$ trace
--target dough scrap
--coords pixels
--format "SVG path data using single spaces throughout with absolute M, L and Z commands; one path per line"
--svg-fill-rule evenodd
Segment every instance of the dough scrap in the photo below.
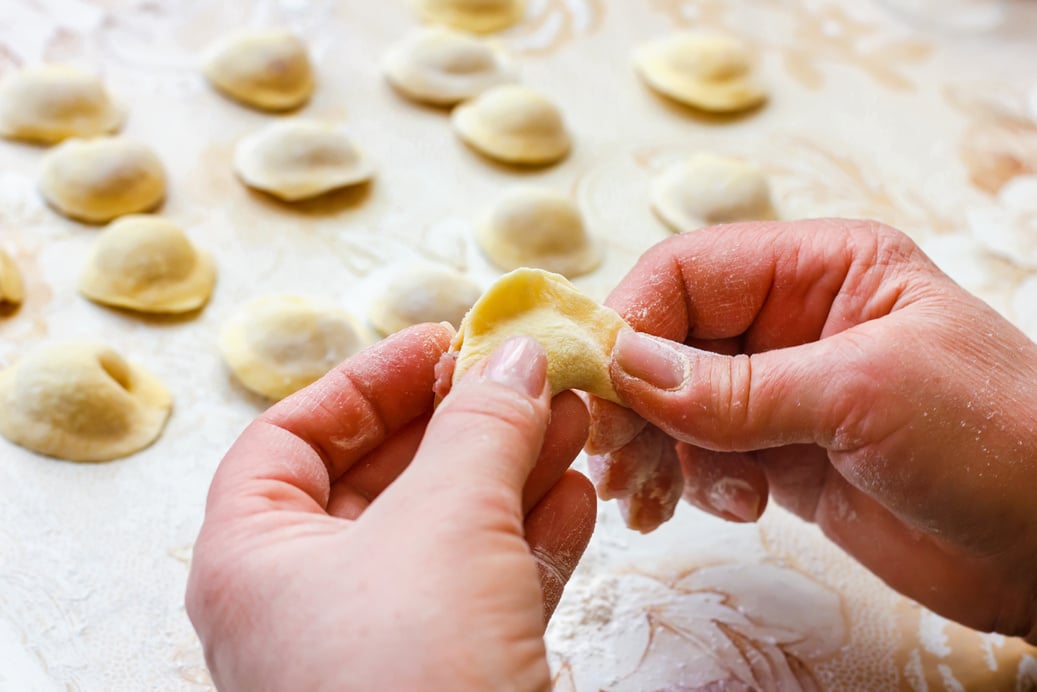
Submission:
M 444 106 L 452 105 L 474 97 L 492 87 L 516 81 L 517 71 L 504 52 L 487 42 L 458 31 L 443 27 L 430 27 L 417 30 L 389 49 L 383 62 L 384 72 L 390 83 L 403 94 L 416 101 Z
M 634 62 L 641 77 L 653 88 L 665 95 L 687 105 L 709 112 L 725 113 L 741 111 L 757 106 L 766 99 L 766 93 L 756 78 L 748 49 L 738 38 L 723 34 L 704 34 L 685 32 L 647 43 L 635 51 Z
M 562 116 L 556 105 L 538 92 L 522 85 L 502 85 L 487 90 L 471 101 L 462 104 L 453 111 L 452 120 L 455 131 L 461 139 L 486 156 L 507 163 L 530 165 L 545 165 L 557 162 L 567 155 L 571 147 L 571 140 Z
M 372 303 L 368 316 L 371 323 L 381 334 L 387 336 L 413 325 L 428 322 L 448 322 L 457 327 L 467 312 L 483 293 L 481 287 L 472 280 L 453 270 L 418 265 L 401 267 L 392 273 L 384 289 Z
M 79 291 L 90 299 L 103 304 L 149 313 L 182 313 L 200 308 L 209 299 L 215 280 L 215 266 L 211 257 L 196 250 L 179 226 L 163 218 L 149 215 L 130 215 L 116 220 L 98 236 L 79 283 Z
M 247 388 L 276 401 L 287 396 L 319 379 L 336 365 L 365 346 L 362 331 L 348 314 L 332 306 L 301 297 L 276 295 L 262 297 L 246 305 L 233 316 L 221 334 L 220 346 L 223 357 L 230 369 Z
M 24 290 L 23 281 L 20 270 L 11 257 L 0 249 L 0 306 L 18 306 L 24 301 Z
M 767 220 L 775 218 L 769 186 L 764 171 L 756 164 L 735 158 L 700 152 L 687 160 L 669 166 L 654 182 L 652 188 L 652 202 L 657 215 L 676 232 L 685 232 L 716 224 L 752 220 Z
M 152 210 L 161 204 L 165 196 L 166 175 L 160 161 L 150 148 L 136 141 L 121 137 L 105 137 L 93 139 L 69 139 L 48 152 L 43 160 L 40 182 L 40 189 L 49 204 L 64 215 L 77 220 L 93 223 L 103 223 L 123 215 Z
M 489 288 L 466 316 L 451 345 L 451 351 L 458 353 L 452 382 L 457 383 L 468 369 L 489 355 L 510 336 L 523 335 L 534 337 L 548 353 L 548 377 L 553 395 L 568 389 L 579 389 L 617 403 L 623 404 L 611 383 L 609 369 L 612 348 L 619 332 L 628 326 L 618 314 L 583 295 L 563 276 L 537 269 L 522 268 L 505 275 Z
M 476 33 L 487 33 L 497 31 L 516 24 L 523 18 L 525 11 L 525 0 L 417 0 L 420 14 L 425 21 L 438 24 L 445 24 L 456 29 Z
M 0 434 L 15 443 L 37 453 L 70 461 L 95 462 L 124 457 L 149 446 L 161 433 L 172 407 L 172 397 L 159 380 L 139 366 L 128 362 L 116 351 L 102 343 L 78 341 L 48 345 L 24 357 L 0 373 Z
M 46 144 L 52 144 L 70 137 L 88 137 L 106 134 L 118 130 L 124 119 L 123 109 L 114 102 L 97 76 L 72 67 L 61 65 L 41 65 L 21 70 L 0 84 L 0 137 Z
M 211 49 L 203 67 L 203 73 L 214 87 L 228 97 L 244 105 L 267 111 L 280 111 L 298 108 L 308 100 L 314 88 L 315 79 L 312 65 L 305 43 L 293 33 L 282 30 L 267 30 L 233 35 L 219 42 Z
M 525 266 L 535 267 L 562 274 L 570 278 L 593 271 L 601 262 L 600 244 L 594 241 L 587 233 L 579 210 L 575 203 L 564 195 L 537 187 L 520 186 L 508 190 L 497 202 L 489 215 L 476 229 L 476 239 L 480 247 L 493 264 L 508 271 Z
M 311 198 L 334 190 L 368 181 L 375 175 L 373 167 L 365 156 L 346 135 L 327 125 L 307 120 L 295 119 L 272 124 L 241 140 L 235 150 L 233 166 L 237 175 L 248 186 L 271 194 L 285 201 L 297 201 Z

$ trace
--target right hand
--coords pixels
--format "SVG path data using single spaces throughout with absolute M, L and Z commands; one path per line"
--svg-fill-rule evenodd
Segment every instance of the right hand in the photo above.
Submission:
M 611 357 L 613 386 L 633 411 L 596 399 L 592 401 L 591 461 L 602 497 L 620 497 L 630 526 L 647 532 L 669 517 L 680 494 L 700 508 L 733 521 L 755 521 L 769 496 L 808 521 L 894 588 L 934 610 L 971 627 L 1037 639 L 1037 345 L 996 312 L 947 278 L 903 233 L 871 222 L 823 220 L 788 223 L 752 223 L 710 228 L 674 237 L 649 250 L 606 301 L 636 330 L 621 333 Z

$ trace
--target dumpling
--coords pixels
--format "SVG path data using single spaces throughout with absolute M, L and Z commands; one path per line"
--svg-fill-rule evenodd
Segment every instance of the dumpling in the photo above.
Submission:
M 574 202 L 562 194 L 536 187 L 520 186 L 509 190 L 497 201 L 489 215 L 476 228 L 476 239 L 481 249 L 493 264 L 506 271 L 526 266 L 535 267 L 573 277 L 592 271 L 601 263 L 601 245 L 593 240 L 586 231 L 578 208 Z
M 0 373 L 0 434 L 16 444 L 38 453 L 71 461 L 96 462 L 127 456 L 148 446 L 159 436 L 171 411 L 171 395 L 158 379 L 140 367 L 130 363 L 108 345 L 92 342 L 69 342 L 50 345 L 24 357 Z
M 71 218 L 92 223 L 103 223 L 123 215 L 153 210 L 164 200 L 166 177 L 162 164 L 150 148 L 136 141 L 120 137 L 93 139 L 69 139 L 50 151 L 43 159 L 40 188 L 48 203 L 58 211 Z
M 49 144 L 71 137 L 89 137 L 114 132 L 123 122 L 123 110 L 112 100 L 98 76 L 68 66 L 58 65 L 42 65 L 21 70 L 0 84 L 0 137 Z
M 24 291 L 21 273 L 11 257 L 0 249 L 0 309 L 20 305 L 24 298 Z
M 282 30 L 268 30 L 234 35 L 220 42 L 211 50 L 202 72 L 213 86 L 227 96 L 245 105 L 267 111 L 291 110 L 305 103 L 313 91 L 315 79 L 312 65 L 304 42 L 293 33 Z
M 413 325 L 428 322 L 448 322 L 457 327 L 466 313 L 483 293 L 480 286 L 470 279 L 455 271 L 444 268 L 433 268 L 419 265 L 403 267 L 392 273 L 384 288 L 372 304 L 369 313 L 370 322 L 380 333 L 386 336 Z
M 340 362 L 357 352 L 365 345 L 361 330 L 349 315 L 333 306 L 294 296 L 266 296 L 249 303 L 234 315 L 221 334 L 220 345 L 224 360 L 235 375 L 249 389 L 274 400 L 283 398 L 319 379 Z
M 234 169 L 239 178 L 248 186 L 266 192 L 286 201 L 297 201 L 314 197 L 333 190 L 365 182 L 373 178 L 374 170 L 369 161 L 346 135 L 331 127 L 316 122 L 298 119 L 275 123 L 241 140 L 236 147 L 234 155 Z
M 179 226 L 163 218 L 146 215 L 132 215 L 116 220 L 99 235 L 80 279 L 79 290 L 90 299 L 103 304 L 149 313 L 180 313 L 198 309 L 207 302 L 215 281 L 215 267 L 211 257 L 196 250 Z
M 478 33 L 486 33 L 506 28 L 520 21 L 524 15 L 525 7 L 525 0 L 418 0 L 419 11 L 426 22 L 445 24 L 460 30 Z
M 544 165 L 557 162 L 567 155 L 571 147 L 571 140 L 562 116 L 556 105 L 538 92 L 520 85 L 503 85 L 487 90 L 474 99 L 455 108 L 452 115 L 454 129 L 461 139 L 486 156 L 507 163 L 530 165 Z
M 648 43 L 637 50 L 634 57 L 635 65 L 641 76 L 649 85 L 666 96 L 701 110 L 722 113 L 742 111 L 760 104 L 766 99 L 766 93 L 756 78 L 748 49 L 739 39 L 723 34 L 682 33 Z
M 740 159 L 705 153 L 700 153 L 683 162 L 671 165 L 653 182 L 652 193 L 653 207 L 661 219 L 676 232 L 686 232 L 714 224 L 753 220 L 766 220 L 775 218 L 769 186 L 764 171 L 757 165 Z
M 458 353 L 452 381 L 457 382 L 468 369 L 489 355 L 510 336 L 523 335 L 535 338 L 546 350 L 548 359 L 548 377 L 553 395 L 568 389 L 579 389 L 617 403 L 622 403 L 609 380 L 609 365 L 612 349 L 619 332 L 628 326 L 618 314 L 583 295 L 564 277 L 538 269 L 522 268 L 505 275 L 487 290 L 466 316 L 451 345 L 451 351 Z
M 466 34 L 443 27 L 431 27 L 418 30 L 390 48 L 384 60 L 384 71 L 389 82 L 402 93 L 416 101 L 439 105 L 452 105 L 471 98 L 494 86 L 515 81 L 516 70 L 502 51 L 486 42 Z

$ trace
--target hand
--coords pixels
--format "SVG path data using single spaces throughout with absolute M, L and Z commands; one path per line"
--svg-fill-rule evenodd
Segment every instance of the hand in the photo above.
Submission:
M 669 517 L 679 496 L 720 517 L 753 522 L 763 510 L 769 495 L 802 518 L 817 523 L 826 535 L 893 587 L 943 615 L 978 629 L 1037 637 L 1037 346 L 998 314 L 950 280 L 903 234 L 874 223 L 819 219 L 811 222 L 736 224 L 676 236 L 649 251 L 607 300 L 640 334 L 625 331 L 617 341 L 610 366 L 614 386 L 637 415 L 604 401 L 593 400 L 590 450 L 600 495 L 624 497 L 629 524 L 648 531 Z
M 566 470 L 586 439 L 588 417 L 582 402 L 570 392 L 549 399 L 544 350 L 529 338 L 513 339 L 467 374 L 432 414 L 434 370 L 452 335 L 444 325 L 422 325 L 395 335 L 345 362 L 322 380 L 271 408 L 246 430 L 221 462 L 210 491 L 204 524 L 194 550 L 187 595 L 187 611 L 202 641 L 214 680 L 221 690 L 297 690 L 548 689 L 549 675 L 543 638 L 545 624 L 589 539 L 596 511 L 593 489 L 583 476 Z

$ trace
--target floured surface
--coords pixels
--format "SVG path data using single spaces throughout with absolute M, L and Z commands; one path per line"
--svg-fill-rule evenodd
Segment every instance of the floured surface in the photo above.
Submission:
M 992 207 L 1013 223 L 1032 223 L 1007 186 L 1017 177 L 1037 174 L 1037 92 L 1029 66 L 1037 62 L 1037 7 L 1016 1 L 1004 26 L 986 33 L 944 34 L 936 26 L 953 26 L 953 6 L 995 6 L 992 0 L 782 3 L 777 0 L 655 0 L 643 3 L 593 0 L 531 0 L 526 21 L 502 36 L 526 83 L 558 102 L 576 141 L 571 155 L 557 166 L 521 174 L 489 163 L 456 140 L 445 113 L 410 104 L 385 83 L 377 58 L 419 22 L 406 3 L 386 3 L 376 11 L 360 0 L 137 3 L 29 0 L 0 5 L 0 78 L 43 57 L 95 69 L 130 106 L 124 132 L 155 148 L 169 175 L 165 213 L 215 255 L 221 275 L 210 305 L 187 319 L 138 317 L 94 306 L 75 293 L 81 263 L 98 232 L 48 211 L 35 190 L 40 148 L 0 142 L 0 243 L 25 273 L 26 304 L 0 321 L 0 367 L 48 338 L 102 337 L 169 384 L 176 404 L 165 432 L 153 447 L 122 461 L 86 466 L 41 459 L 0 440 L 0 661 L 0 689 L 209 689 L 201 654 L 181 604 L 191 546 L 199 527 L 207 484 L 224 449 L 266 404 L 233 382 L 220 363 L 216 334 L 237 306 L 263 293 L 293 293 L 335 301 L 354 315 L 365 314 L 377 287 L 374 270 L 415 256 L 467 271 L 485 287 L 496 277 L 471 240 L 482 204 L 517 181 L 571 192 L 604 250 L 602 267 L 574 282 L 600 300 L 643 250 L 671 234 L 650 211 L 651 180 L 668 165 L 703 150 L 751 159 L 765 168 L 779 217 L 842 215 L 879 218 L 910 232 L 949 272 L 1036 336 L 1037 314 L 1033 274 L 1001 249 L 1007 243 L 975 237 Z M 1037 659 L 1013 642 L 953 627 L 898 597 L 802 523 L 771 506 L 760 526 L 731 527 L 683 505 L 672 522 L 647 538 L 626 530 L 612 504 L 604 506 L 590 553 L 568 590 L 548 636 L 559 689 L 628 689 L 752 678 L 748 685 L 771 690 L 786 673 L 808 690 L 810 678 L 827 689 L 934 689 L 1015 689 L 1017 681 L 1037 675 Z M 197 58 L 212 41 L 233 31 L 277 23 L 304 35 L 318 71 L 318 88 L 300 115 L 342 123 L 380 166 L 374 186 L 291 207 L 245 189 L 235 180 L 230 166 L 234 142 L 271 119 L 218 96 L 196 69 Z M 771 99 L 760 111 L 727 123 L 700 118 L 655 96 L 632 73 L 628 56 L 634 45 L 694 24 L 743 36 L 755 52 Z M 739 665 L 732 647 L 778 662 L 771 677 Z M 645 652 L 647 632 L 662 622 L 673 626 Z M 939 23 L 912 14 L 922 4 Z

